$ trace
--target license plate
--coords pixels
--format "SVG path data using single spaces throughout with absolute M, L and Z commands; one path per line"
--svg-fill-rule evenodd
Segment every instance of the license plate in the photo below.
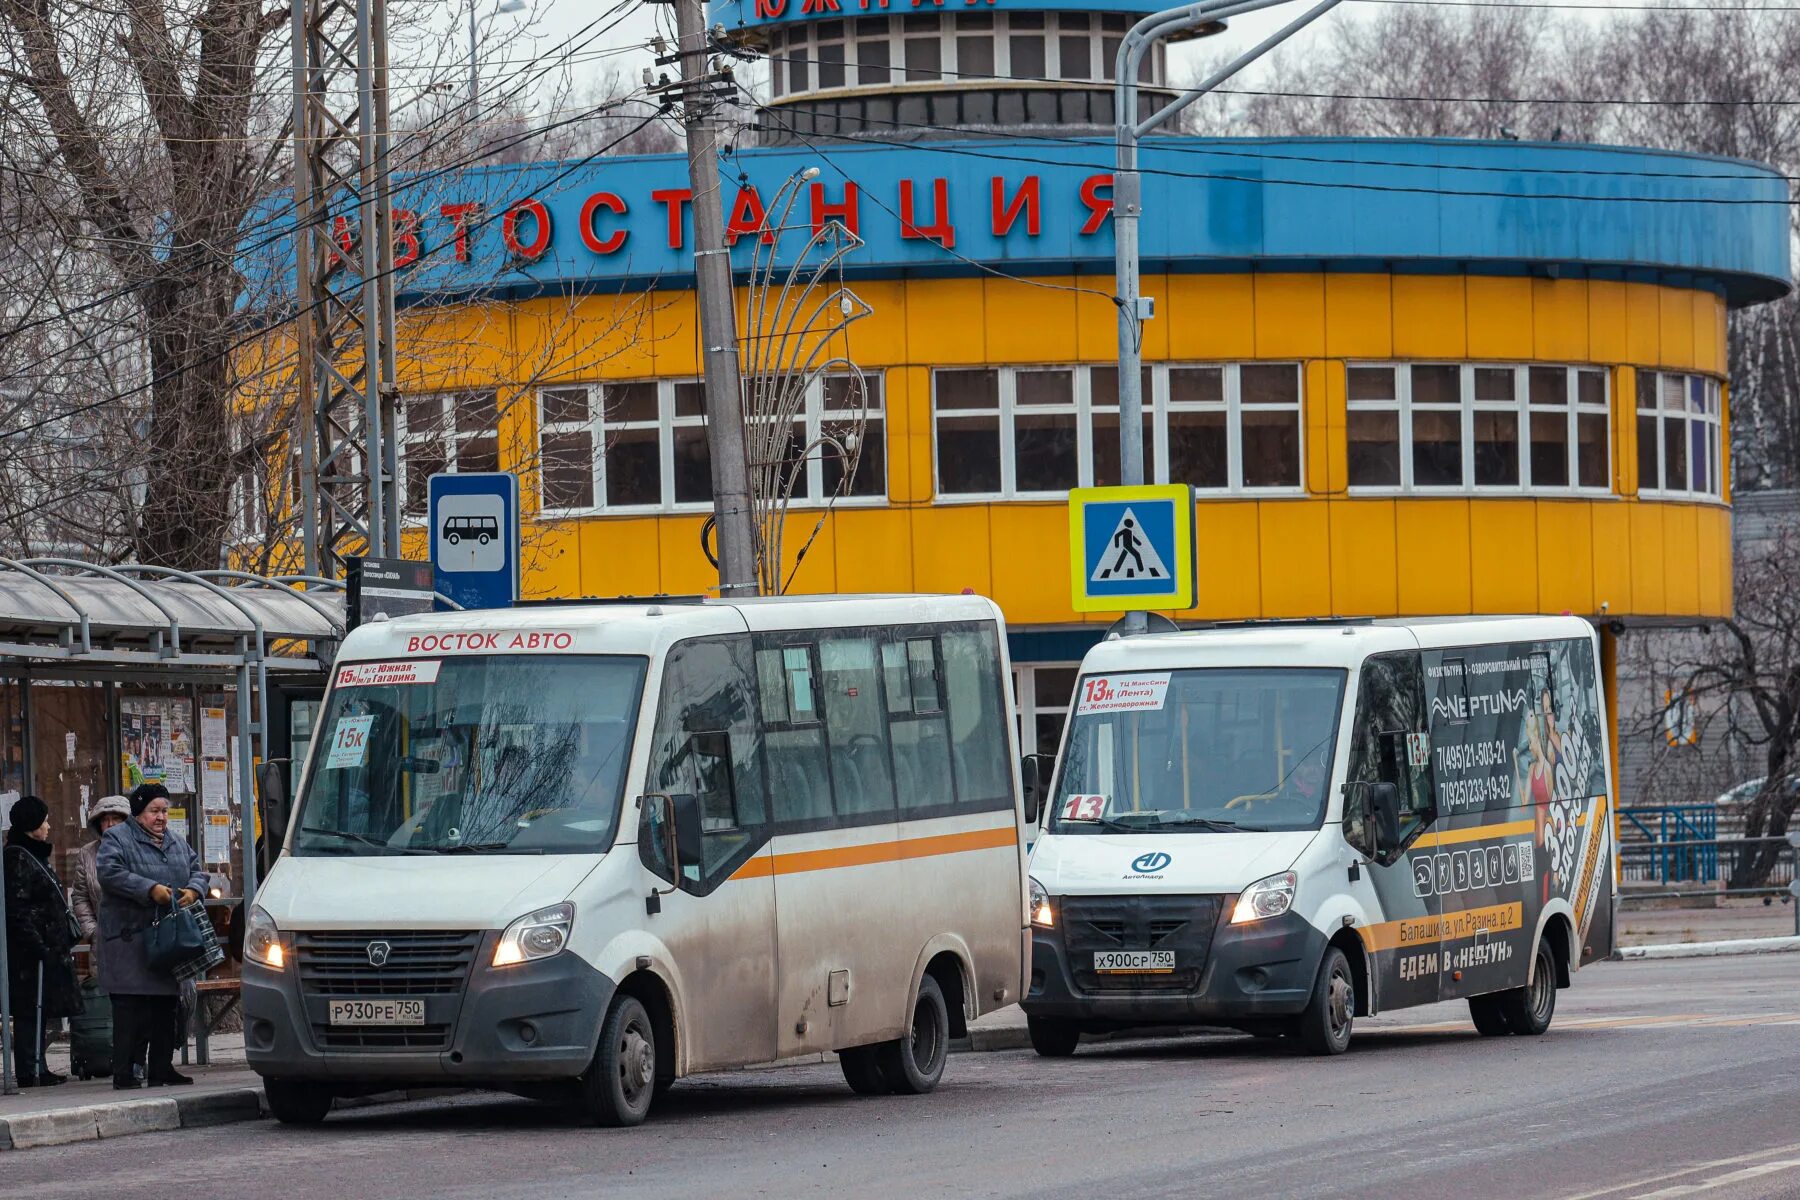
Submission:
M 333 1000 L 329 1002 L 329 1022 L 333 1025 L 366 1026 L 422 1026 L 425 1022 L 425 1006 L 423 1000 Z
M 1176 954 L 1172 951 L 1106 951 L 1094 953 L 1094 970 L 1098 973 L 1162 974 L 1172 972 L 1176 965 Z

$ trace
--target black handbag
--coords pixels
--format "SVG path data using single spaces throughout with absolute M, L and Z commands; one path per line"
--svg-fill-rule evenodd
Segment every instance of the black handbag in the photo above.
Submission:
M 146 933 L 146 961 L 151 970 L 170 975 L 207 952 L 208 939 L 201 929 L 196 906 L 183 907 L 173 895 L 168 909 L 153 922 Z

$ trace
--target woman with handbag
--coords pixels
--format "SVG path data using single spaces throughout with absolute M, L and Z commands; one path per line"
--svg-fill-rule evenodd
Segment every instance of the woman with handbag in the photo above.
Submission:
M 46 1086 L 65 1082 L 66 1076 L 50 1072 L 44 1062 L 46 1019 L 71 1016 L 82 1010 L 71 958 L 77 935 L 61 884 L 51 866 L 49 807 L 36 796 L 24 796 L 13 805 L 4 851 L 6 926 L 9 983 L 14 1021 L 14 1064 L 20 1087 Z
M 171 798 L 163 784 L 147 783 L 135 788 L 130 797 L 132 819 L 108 830 L 102 837 L 96 863 L 104 900 L 99 917 L 103 949 L 100 959 L 101 983 L 114 1001 L 113 1087 L 124 1090 L 144 1085 L 130 1071 L 130 1063 L 143 1060 L 147 1049 L 147 1081 L 150 1086 L 189 1084 L 193 1080 L 174 1071 L 173 1058 L 178 1036 L 180 986 L 170 965 L 154 952 L 166 939 L 156 926 L 179 918 L 179 906 L 194 902 L 204 893 L 207 879 L 196 854 L 184 839 L 167 834 Z

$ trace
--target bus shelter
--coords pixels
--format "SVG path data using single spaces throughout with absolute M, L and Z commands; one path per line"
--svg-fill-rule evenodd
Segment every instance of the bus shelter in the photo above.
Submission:
M 312 701 L 322 690 L 332 657 L 347 628 L 342 584 L 305 576 L 260 576 L 232 570 L 193 572 L 135 564 L 106 565 L 59 558 L 0 559 L 0 829 L 19 796 L 38 793 L 49 804 L 59 875 L 69 882 L 92 802 L 145 781 L 163 782 L 173 795 L 172 826 L 189 839 L 221 885 L 248 902 L 257 887 L 259 820 L 255 798 L 255 769 L 310 734 Z M 4 938 L 0 936 L 0 1034 L 11 1030 Z M 0 1084 L 10 1086 L 10 1035 L 0 1047 Z

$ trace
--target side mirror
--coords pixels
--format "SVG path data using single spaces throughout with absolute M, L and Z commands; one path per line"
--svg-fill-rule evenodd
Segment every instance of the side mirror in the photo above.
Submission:
M 256 785 L 262 813 L 264 844 L 271 849 L 265 868 L 271 864 L 274 854 L 284 841 L 290 814 L 289 798 L 287 791 L 287 772 L 292 760 L 285 758 L 264 760 L 256 769 Z
M 1382 781 L 1372 784 L 1369 789 L 1369 803 L 1374 829 L 1374 840 L 1378 858 L 1394 853 L 1399 848 L 1399 791 L 1395 783 Z
M 662 877 L 679 886 L 685 867 L 701 864 L 703 830 L 699 798 L 691 794 L 649 793 L 640 798 L 640 855 L 649 867 Z
M 1022 797 L 1025 823 L 1029 826 L 1034 826 L 1039 822 L 1043 809 L 1044 795 L 1054 773 L 1054 756 L 1039 754 L 1026 754 L 1021 760 Z

